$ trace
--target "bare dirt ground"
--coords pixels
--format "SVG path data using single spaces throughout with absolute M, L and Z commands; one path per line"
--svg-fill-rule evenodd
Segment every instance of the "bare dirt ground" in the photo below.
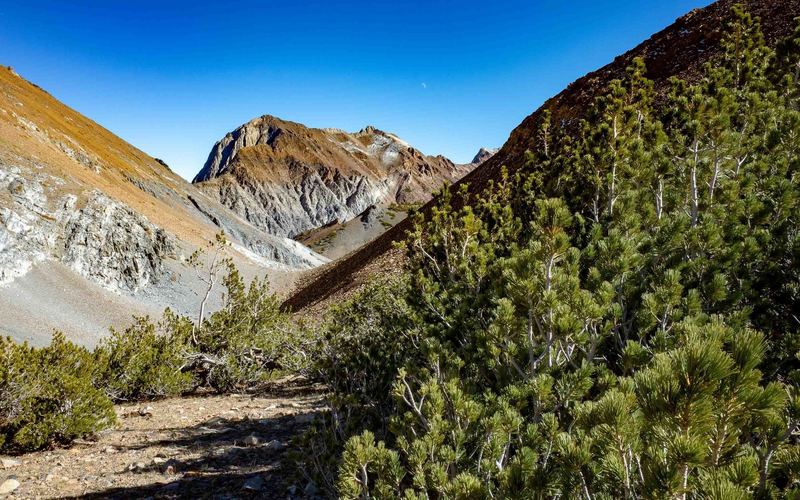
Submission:
M 19 463 L 0 469 L 0 484 L 9 479 L 16 479 L 21 484 L 11 495 L 16 498 L 302 498 L 315 495 L 293 483 L 291 468 L 286 463 L 290 439 L 303 431 L 323 408 L 320 389 L 297 379 L 287 379 L 273 384 L 263 393 L 256 395 L 207 395 L 117 406 L 118 424 L 115 428 L 102 432 L 91 441 L 81 441 L 68 448 L 27 454 L 9 458 Z

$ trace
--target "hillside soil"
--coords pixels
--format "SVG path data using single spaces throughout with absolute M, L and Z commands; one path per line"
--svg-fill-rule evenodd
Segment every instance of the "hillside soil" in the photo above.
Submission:
M 286 498 L 314 496 L 293 484 L 291 469 L 286 463 L 290 440 L 303 431 L 323 408 L 320 388 L 296 378 L 275 382 L 260 394 L 221 395 L 209 394 L 137 404 L 117 405 L 118 424 L 115 428 L 102 432 L 91 440 L 80 441 L 70 447 L 3 458 L 0 470 L 0 485 L 11 478 L 21 483 L 12 494 L 15 498 Z

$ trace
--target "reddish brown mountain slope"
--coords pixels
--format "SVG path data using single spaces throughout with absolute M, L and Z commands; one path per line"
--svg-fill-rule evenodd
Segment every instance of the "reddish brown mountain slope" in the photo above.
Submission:
M 473 168 L 474 164 L 456 165 L 444 156 L 426 156 L 395 135 L 369 126 L 354 134 L 335 129 L 319 129 L 265 115 L 242 125 L 215 144 L 204 167 L 194 180 L 195 185 L 257 227 L 271 234 L 292 237 L 332 224 L 344 223 L 357 217 L 372 205 L 422 203 L 429 201 L 433 193 L 459 179 Z
M 597 95 L 602 93 L 611 80 L 622 77 L 634 58 L 643 56 L 648 68 L 648 77 L 654 81 L 657 89 L 663 92 L 670 77 L 677 76 L 690 80 L 696 79 L 703 64 L 719 53 L 719 41 L 733 6 L 741 2 L 752 15 L 760 17 L 766 40 L 771 44 L 790 34 L 795 25 L 794 19 L 800 15 L 800 0 L 721 0 L 705 8 L 692 11 L 632 50 L 618 57 L 610 64 L 577 80 L 523 121 L 513 132 L 500 151 L 488 161 L 465 177 L 456 184 L 467 183 L 471 192 L 481 192 L 490 180 L 497 178 L 503 165 L 513 170 L 524 163 L 525 153 L 532 145 L 536 126 L 544 109 L 552 111 L 553 123 L 567 125 L 580 118 Z M 285 304 L 287 308 L 297 311 L 318 309 L 351 293 L 375 273 L 399 269 L 403 258 L 401 252 L 393 248 L 393 243 L 403 238 L 409 227 L 409 222 L 405 221 L 348 257 L 316 271 L 293 295 Z

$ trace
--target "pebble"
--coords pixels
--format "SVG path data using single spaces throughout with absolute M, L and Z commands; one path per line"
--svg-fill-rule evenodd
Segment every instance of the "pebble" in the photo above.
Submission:
M 263 487 L 263 479 L 260 475 L 256 475 L 251 477 L 245 481 L 243 485 L 243 489 L 253 491 L 260 491 Z
M 277 440 L 273 440 L 268 443 L 267 442 L 266 448 L 268 449 L 277 450 L 282 449 L 286 446 L 285 443 L 281 442 Z
M 119 451 L 113 446 L 107 446 L 104 450 L 105 453 L 110 454 L 116 453 Z
M 20 482 L 12 478 L 13 479 L 8 479 L 1 484 L 0 485 L 0 494 L 4 495 L 12 492 L 16 490 L 20 486 Z
M 153 463 L 156 464 L 162 464 L 166 462 L 167 461 L 165 458 L 159 457 L 154 457 L 153 459 Z
M 254 435 L 251 434 L 251 435 L 245 438 L 243 442 L 247 446 L 257 446 L 260 442 L 258 437 Z
M 4 469 L 16 467 L 22 464 L 21 463 L 21 462 L 17 460 L 9 458 L 2 458 L 0 461 L 1 464 Z

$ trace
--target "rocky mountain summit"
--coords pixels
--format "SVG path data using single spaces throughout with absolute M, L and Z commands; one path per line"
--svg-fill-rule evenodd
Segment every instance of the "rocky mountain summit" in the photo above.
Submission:
M 457 180 L 474 168 L 475 164 L 459 165 L 442 156 L 426 156 L 395 135 L 370 126 L 354 133 L 333 129 L 317 129 L 266 115 L 254 119 L 228 134 L 214 146 L 204 166 L 193 181 L 199 188 L 257 227 L 273 235 L 294 237 L 311 230 L 353 219 L 372 206 L 398 204 L 414 204 L 428 201 L 438 189 Z
M 493 157 L 499 150 L 498 148 L 493 149 L 481 148 L 472 160 L 471 164 L 478 166 Z

